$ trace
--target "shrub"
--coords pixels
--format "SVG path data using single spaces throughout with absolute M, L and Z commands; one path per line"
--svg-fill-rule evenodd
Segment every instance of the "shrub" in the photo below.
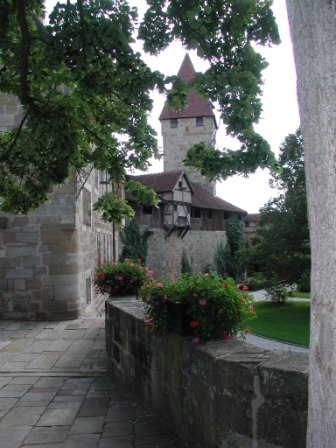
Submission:
M 284 303 L 287 301 L 290 292 L 287 286 L 283 283 L 277 283 L 273 285 L 266 288 L 266 298 L 267 298 L 274 302 L 279 303 Z
M 97 268 L 94 280 L 96 290 L 104 294 L 115 295 L 136 294 L 146 278 L 149 274 L 149 270 L 141 265 L 141 260 L 134 262 L 131 260 L 127 259 L 118 263 L 105 263 Z
M 124 246 L 119 258 L 120 262 L 121 261 L 128 259 L 135 261 L 140 259 L 142 264 L 145 265 L 147 256 L 148 248 L 148 235 L 146 232 L 142 232 L 134 220 L 133 220 L 126 224 L 124 228 L 120 233 L 120 238 Z
M 157 281 L 148 277 L 138 293 L 145 305 L 145 320 L 150 330 L 165 333 L 168 327 L 167 300 L 187 303 L 187 313 L 190 318 L 190 325 L 195 342 L 201 340 L 211 340 L 221 338 L 227 339 L 239 333 L 244 333 L 246 321 L 254 317 L 254 310 L 252 304 L 252 297 L 245 292 L 238 289 L 232 278 L 224 279 L 214 273 L 206 274 L 196 273 L 191 275 L 181 274 L 175 281 L 165 280 Z
M 181 260 L 181 273 L 188 274 L 192 274 L 192 268 L 191 263 L 185 250 L 184 248 L 182 253 Z
M 249 289 L 254 291 L 262 289 L 266 287 L 267 285 L 267 281 L 263 274 L 264 273 L 259 272 L 255 272 L 252 277 L 248 283 Z

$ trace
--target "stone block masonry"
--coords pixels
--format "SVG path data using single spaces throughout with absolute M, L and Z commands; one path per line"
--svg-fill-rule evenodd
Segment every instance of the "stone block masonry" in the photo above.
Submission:
M 153 407 L 158 412 L 168 425 L 194 448 L 305 448 L 308 384 L 308 358 L 307 354 L 263 350 L 238 340 L 212 342 L 197 345 L 193 344 L 190 339 L 171 334 L 166 338 L 155 337 L 146 332 L 143 320 L 143 309 L 141 303 L 135 299 L 108 300 L 106 304 L 106 339 L 108 354 L 108 368 L 110 376 L 124 382 L 130 390 Z
M 154 272 L 155 276 L 168 276 L 171 274 L 178 275 L 181 271 L 181 259 L 183 250 L 185 250 L 191 262 L 192 268 L 194 272 L 205 272 L 215 269 L 214 260 L 218 244 L 221 242 L 226 243 L 227 239 L 225 231 L 199 231 L 195 230 L 189 231 L 183 239 L 179 238 L 177 231 L 173 232 L 166 240 L 166 230 L 159 228 L 152 228 L 150 236 L 148 240 L 148 253 L 146 263 Z

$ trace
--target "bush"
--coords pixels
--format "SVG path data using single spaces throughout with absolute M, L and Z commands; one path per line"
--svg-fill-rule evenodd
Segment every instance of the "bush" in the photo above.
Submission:
M 184 248 L 182 253 L 181 260 L 181 273 L 188 274 L 192 274 L 192 268 L 191 263 L 185 250 Z
M 264 273 L 259 272 L 255 272 L 252 277 L 249 281 L 248 283 L 249 289 L 254 291 L 262 289 L 266 287 L 267 285 L 267 281 L 263 274 Z
M 105 263 L 97 268 L 94 280 L 96 290 L 104 294 L 115 295 L 137 294 L 138 290 L 144 282 L 145 278 L 149 276 L 149 270 L 141 265 L 141 260 L 134 262 L 127 259 L 126 260 L 118 263 Z
M 273 285 L 266 288 L 266 298 L 269 299 L 274 302 L 279 303 L 285 303 L 287 300 L 290 294 L 290 292 L 287 286 L 283 283 L 277 283 Z
M 145 305 L 145 321 L 149 329 L 161 333 L 167 332 L 168 324 L 167 301 L 182 302 L 187 303 L 187 313 L 190 317 L 190 324 L 195 342 L 201 340 L 210 340 L 222 338 L 226 339 L 244 331 L 246 321 L 254 316 L 254 310 L 252 304 L 252 297 L 245 292 L 238 289 L 232 278 L 224 279 L 214 273 L 206 274 L 197 273 L 190 275 L 182 274 L 173 281 L 165 279 L 158 281 L 148 277 L 139 291 L 139 295 Z
M 124 245 L 118 261 L 122 261 L 128 259 L 135 261 L 140 259 L 142 264 L 145 265 L 147 256 L 148 248 L 148 234 L 141 231 L 134 220 L 126 224 L 124 228 L 120 233 L 120 239 Z

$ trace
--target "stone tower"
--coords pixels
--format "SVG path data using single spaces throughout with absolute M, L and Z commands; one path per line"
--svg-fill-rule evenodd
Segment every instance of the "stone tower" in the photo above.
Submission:
M 217 127 L 216 120 L 210 101 L 200 96 L 194 91 L 191 88 L 188 92 L 188 104 L 186 108 L 178 112 L 173 111 L 165 105 L 161 113 L 160 117 L 163 140 L 164 164 L 164 172 L 186 169 L 183 162 L 190 147 L 196 143 L 203 142 L 209 145 L 214 146 Z M 178 74 L 186 84 L 195 76 L 196 72 L 188 54 L 186 54 L 179 71 Z M 188 174 L 190 179 L 201 186 L 210 193 L 215 194 L 215 184 L 210 182 L 206 179 L 197 171 L 188 169 Z

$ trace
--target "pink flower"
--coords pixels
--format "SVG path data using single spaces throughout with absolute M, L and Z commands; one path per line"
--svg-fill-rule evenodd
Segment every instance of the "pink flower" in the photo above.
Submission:
M 242 291 L 248 291 L 249 289 L 247 285 L 243 285 L 242 289 L 244 290 Z
M 204 273 L 204 276 L 209 276 L 209 273 Z
M 157 282 L 156 285 L 158 288 L 163 288 L 163 286 L 162 282 Z
M 195 337 L 193 338 L 192 339 L 192 343 L 200 343 L 200 341 L 201 341 L 199 337 Z
M 204 306 L 208 303 L 207 302 L 205 299 L 200 299 L 199 301 L 199 305 Z
M 248 309 L 249 313 L 253 313 L 254 312 L 254 308 L 251 304 L 251 307 L 250 305 Z
M 145 318 L 144 321 L 145 325 L 152 325 L 153 323 L 152 319 L 149 319 Z
M 116 275 L 115 278 L 116 280 L 121 281 L 123 280 L 123 277 L 119 275 Z

